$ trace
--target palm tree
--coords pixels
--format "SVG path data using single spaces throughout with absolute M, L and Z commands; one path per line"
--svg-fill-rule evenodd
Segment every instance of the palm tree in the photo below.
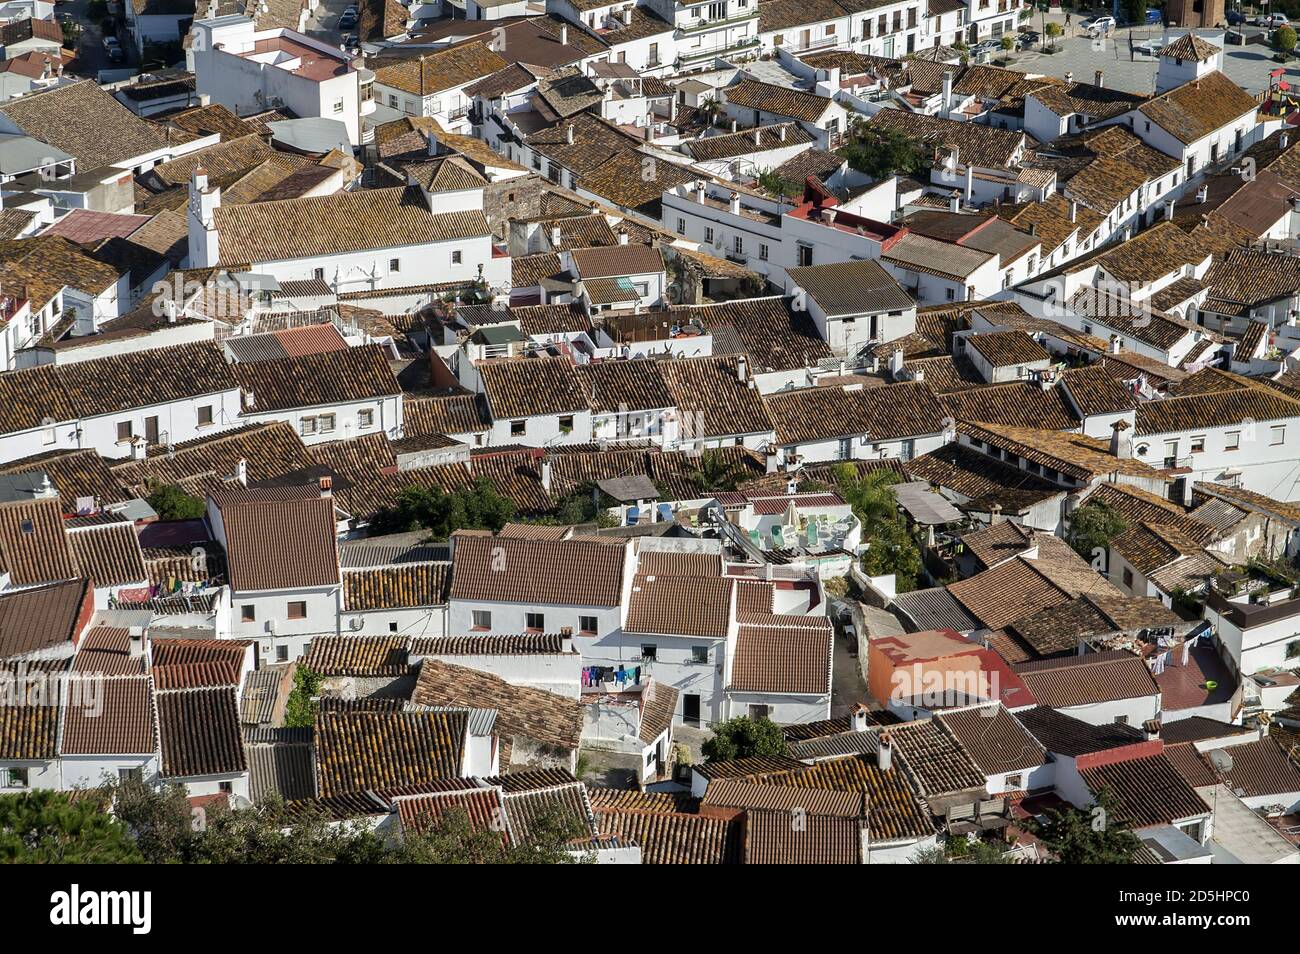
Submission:
M 703 494 L 735 491 L 743 475 L 739 466 L 735 459 L 730 459 L 717 450 L 705 450 L 689 476 L 689 480 L 696 489 Z
M 838 492 L 851 506 L 863 525 L 865 535 L 883 523 L 897 519 L 897 498 L 891 486 L 900 479 L 893 470 L 880 469 L 859 476 L 851 464 L 841 464 L 835 470 Z
M 723 108 L 715 96 L 709 96 L 700 101 L 699 111 L 709 125 L 714 124 L 722 112 Z

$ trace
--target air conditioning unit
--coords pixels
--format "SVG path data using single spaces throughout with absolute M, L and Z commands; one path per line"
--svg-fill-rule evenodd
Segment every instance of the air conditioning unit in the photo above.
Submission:
M 360 617 L 354 617 L 349 622 L 349 627 L 353 632 L 358 632 L 364 628 L 364 620 Z
M 277 620 L 273 619 L 268 619 L 265 624 L 265 629 L 267 633 L 274 635 L 277 631 Z

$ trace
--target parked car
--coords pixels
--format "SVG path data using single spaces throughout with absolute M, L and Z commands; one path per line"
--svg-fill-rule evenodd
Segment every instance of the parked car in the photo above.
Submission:
M 1283 26 L 1289 25 L 1289 20 L 1286 14 L 1279 13 L 1274 13 L 1264 16 L 1256 17 L 1256 24 L 1270 29 L 1274 29 Z
M 126 57 L 124 49 L 119 45 L 111 47 L 107 51 L 107 57 L 110 64 L 121 64 L 126 62 Z
M 980 61 L 990 58 L 1003 52 L 1001 37 L 985 39 L 971 46 L 969 50 L 969 55 L 973 60 Z
M 1163 39 L 1156 37 L 1134 43 L 1133 48 L 1134 52 L 1143 54 L 1153 57 L 1157 56 L 1162 48 L 1166 45 Z
M 120 44 L 118 39 L 116 36 L 106 35 L 103 40 L 103 46 L 106 52 L 111 54 L 114 49 L 120 49 Z
M 349 50 L 357 48 L 359 45 L 359 36 L 355 33 L 348 33 L 343 35 L 340 42 L 342 46 Z
M 1228 25 L 1235 26 L 1245 24 L 1247 19 L 1244 13 L 1239 10 L 1233 10 L 1226 13 L 1226 21 Z
M 1020 48 L 1031 48 L 1041 43 L 1041 36 L 1039 32 L 1031 30 L 1025 30 L 1020 32 L 1018 39 L 1018 44 Z
M 1096 16 L 1084 20 L 1080 25 L 1084 32 L 1091 36 L 1097 36 L 1106 35 L 1114 31 L 1116 27 L 1116 22 L 1113 16 Z
M 359 17 L 355 8 L 348 8 L 340 17 L 338 25 L 341 30 L 349 30 L 357 25 Z

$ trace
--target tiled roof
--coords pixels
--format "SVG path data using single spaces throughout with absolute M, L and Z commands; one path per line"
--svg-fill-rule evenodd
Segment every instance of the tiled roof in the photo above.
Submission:
M 150 754 L 157 750 L 150 680 L 144 676 L 104 678 L 100 683 L 102 696 L 96 714 L 83 705 L 69 705 L 65 712 L 60 750 L 62 755 L 111 755 Z
M 806 617 L 807 621 L 795 626 L 767 626 L 743 625 L 739 627 L 729 687 L 729 691 L 792 694 L 827 695 L 830 691 L 832 629 L 826 617 Z M 813 625 L 819 621 L 824 625 Z
M 949 416 L 956 421 L 982 422 L 986 424 L 1063 430 L 1077 428 L 1079 423 L 1064 394 L 1059 388 L 1044 389 L 1031 381 L 1015 381 L 1006 383 L 967 388 L 941 396 L 940 403 Z M 928 373 L 924 384 L 930 385 Z
M 1183 35 L 1160 49 L 1158 57 L 1181 60 L 1189 60 L 1199 62 L 1209 61 L 1223 52 L 1222 48 L 1199 37 L 1190 32 Z
M 621 789 L 593 786 L 588 788 L 589 799 L 594 811 L 633 811 L 645 813 L 678 813 L 693 814 L 700 801 L 684 792 L 668 792 L 642 791 L 635 789 Z
M 514 655 L 557 655 L 561 653 L 563 637 L 559 633 L 543 634 L 528 633 L 515 635 L 458 636 L 438 637 L 416 637 L 411 640 L 409 649 L 410 655 L 420 657 Z
M 96 587 L 118 586 L 130 583 L 144 583 L 149 579 L 135 529 L 130 522 L 70 531 L 67 536 L 81 575 L 90 578 Z
M 167 778 L 238 774 L 247 771 L 247 763 L 243 749 L 235 687 L 172 690 L 155 692 L 155 699 L 162 760 L 159 774 Z
M 48 498 L 0 504 L 0 571 L 9 573 L 11 585 L 20 586 L 67 580 L 79 575 L 77 561 L 68 541 L 58 498 Z
M 220 233 L 220 253 L 223 264 L 239 264 L 311 257 L 402 246 L 420 246 L 428 243 L 490 235 L 490 230 L 481 210 L 431 213 L 418 188 L 395 187 L 221 207 L 216 210 L 216 223 Z
M 912 296 L 902 289 L 892 275 L 874 260 L 861 260 L 809 266 L 789 269 L 787 273 L 794 284 L 805 291 L 827 314 L 832 316 L 865 314 L 871 312 L 905 310 L 916 306 Z
M 335 506 L 332 497 L 315 495 L 288 499 L 244 499 L 225 497 L 218 500 L 226 536 L 228 573 L 232 588 L 236 592 L 326 586 L 340 583 L 340 571 L 335 540 Z
M 1021 331 L 1001 331 L 997 332 L 981 332 L 969 335 L 963 339 L 967 347 L 971 348 L 987 360 L 990 365 L 995 368 L 1039 362 L 1051 362 L 1051 355 L 1033 338 Z
M 9 373 L 0 377 L 0 427 L 9 432 L 37 428 L 46 420 L 67 421 L 82 417 L 95 417 L 121 411 L 230 391 L 237 385 L 219 346 L 206 342 L 131 352 L 63 365 L 45 365 Z
M 596 819 L 601 835 L 618 837 L 641 847 L 642 864 L 739 864 L 743 850 L 741 822 L 692 814 L 649 812 L 597 811 Z
M 743 78 L 740 82 L 721 91 L 728 104 L 749 108 L 810 123 L 818 121 L 833 104 L 828 98 L 790 88 Z
M 877 388 L 851 390 L 829 387 L 809 388 L 777 392 L 763 399 L 776 430 L 777 442 L 786 445 L 864 435 L 873 443 L 942 433 L 945 427 L 945 412 L 924 383 L 906 382 Z
M 1300 402 L 1262 388 L 1244 388 L 1166 398 L 1141 403 L 1137 408 L 1135 433 L 1139 436 L 1166 434 L 1215 427 L 1238 425 L 1246 421 L 1267 422 L 1300 417 Z
M 638 574 L 633 581 L 628 602 L 624 630 L 631 633 L 725 638 L 732 616 L 734 582 L 720 578 L 677 576 L 654 576 Z
M 759 784 L 742 779 L 722 779 L 710 783 L 701 804 L 706 806 L 788 812 L 800 811 L 810 815 L 826 815 L 847 818 L 859 818 L 864 816 L 866 808 L 862 792 L 849 790 L 819 790 L 803 787 L 798 788 L 767 784 Z
M 575 700 L 536 688 L 512 685 L 498 676 L 433 659 L 424 659 L 411 701 L 418 706 L 464 706 L 497 710 L 497 728 L 502 740 L 502 765 L 508 765 L 512 739 L 520 739 L 566 751 L 577 750 L 583 722 L 583 708 Z
M 493 416 L 498 419 L 569 413 L 586 410 L 588 406 L 581 384 L 571 361 L 564 357 L 529 358 L 481 363 L 478 368 Z
M 1049 606 L 1057 605 L 1069 599 L 1069 594 L 1046 577 L 1027 560 L 1014 559 L 946 587 L 986 628 L 997 629 Z
M 723 326 L 730 326 L 743 342 L 744 350 L 758 370 L 792 370 L 815 366 L 818 362 L 833 357 L 832 352 L 818 331 L 815 323 L 806 311 L 794 311 L 792 297 L 767 297 L 733 301 L 701 306 L 672 306 L 669 312 L 681 323 L 696 320 L 716 335 Z
M 377 66 L 374 81 L 416 96 L 428 96 L 459 87 L 488 76 L 507 66 L 507 62 L 482 42 L 471 42 Z
M 546 541 L 457 534 L 454 538 L 453 575 L 450 598 L 454 600 L 479 600 L 586 606 L 620 606 L 624 559 L 623 547 L 583 541 Z
M 752 810 L 747 812 L 745 832 L 745 864 L 811 864 L 826 865 L 863 863 L 863 831 L 865 823 L 856 819 L 822 815 L 808 815 L 800 825 L 791 825 L 790 813 Z
M 316 776 L 313 744 L 309 742 L 266 743 L 245 744 L 245 754 L 249 769 L 250 796 L 254 804 L 260 804 L 272 798 L 289 801 L 316 797 Z
M 345 611 L 358 611 L 446 605 L 451 583 L 451 565 L 444 563 L 413 563 L 395 567 L 351 570 L 343 574 Z
M 1145 117 L 1158 124 L 1181 143 L 1192 144 L 1247 114 L 1253 114 L 1257 105 L 1253 97 L 1221 72 L 1217 70 L 1150 99 L 1138 109 Z
M 731 357 L 682 359 L 665 363 L 661 370 L 664 382 L 678 409 L 691 423 L 690 437 L 695 440 L 727 436 L 769 433 L 774 429 L 758 391 L 746 382 L 738 380 L 738 359 Z
M 746 129 L 724 135 L 707 136 L 687 141 L 683 145 L 687 153 L 697 162 L 748 156 L 761 151 L 784 148 L 813 142 L 813 138 L 796 123 L 785 123 Z
M 955 442 L 950 442 L 937 450 L 915 458 L 907 464 L 907 472 L 914 479 L 922 479 L 967 498 L 969 502 L 963 506 L 972 509 L 999 504 L 1007 514 L 1018 513 L 1042 501 L 1066 493 L 1062 488 L 1020 468 L 1010 466 L 987 455 Z
M 1153 696 L 1159 694 L 1159 688 L 1143 658 L 1122 650 L 1116 650 L 1020 664 L 1015 670 L 1042 706 L 1065 708 Z
M 1230 745 L 1225 750 L 1232 758 L 1234 767 L 1223 775 L 1223 781 L 1229 788 L 1247 798 L 1254 798 L 1289 795 L 1300 791 L 1300 767 L 1295 758 L 1277 739 L 1270 736 L 1256 741 Z
M 1014 715 L 1048 751 L 1073 758 L 1078 756 L 1141 743 L 1146 739 L 1144 733 L 1138 727 L 1112 722 L 1097 726 L 1041 704 L 1040 706 L 1018 712 Z
M 366 345 L 339 350 L 266 361 L 243 362 L 233 365 L 234 373 L 244 394 L 244 406 L 250 414 L 344 403 L 399 394 L 401 389 L 388 364 L 383 348 L 378 345 Z
M 490 429 L 491 423 L 484 405 L 476 394 L 456 394 L 447 396 L 403 400 L 403 427 L 405 436 L 439 434 L 481 433 Z
M 1137 460 L 1116 457 L 1110 454 L 1109 442 L 1086 435 L 999 424 L 995 429 L 983 427 L 976 423 L 963 423 L 958 429 L 974 439 L 1046 468 L 1053 469 L 1082 482 L 1117 473 L 1150 478 L 1158 475 L 1151 467 Z
M 466 735 L 467 715 L 462 711 L 415 711 L 411 712 L 339 708 L 324 708 L 317 714 L 315 736 L 319 794 L 327 796 L 362 790 L 376 790 L 460 776 Z
M 47 704 L 27 704 L 27 700 L 12 697 L 16 694 L 11 692 L 11 698 L 0 704 L 0 757 L 8 761 L 48 761 L 57 757 L 59 706 Z M 22 691 L 23 683 L 20 678 L 15 684 L 18 692 Z
M 407 642 L 403 636 L 318 636 L 313 639 L 302 664 L 313 672 L 325 677 L 396 677 L 409 674 L 413 669 L 408 660 Z
M 866 795 L 869 831 L 873 843 L 914 840 L 932 835 L 935 830 L 928 811 L 921 803 L 906 774 L 897 763 L 888 771 L 880 771 L 873 754 L 852 757 L 825 759 L 805 768 L 770 774 L 756 779 L 757 784 L 775 785 L 806 789 L 859 792 Z
M 1046 755 L 1043 747 L 1004 706 L 996 704 L 942 712 L 936 716 L 961 743 L 977 766 L 987 776 L 1036 768 L 1046 762 Z
M 1161 754 L 1081 768 L 1080 774 L 1088 788 L 1095 794 L 1104 789 L 1111 795 L 1113 813 L 1119 822 L 1133 828 L 1166 825 L 1185 818 L 1209 815 L 1212 809 L 1184 779 L 1165 755 Z
M 881 109 L 870 119 L 870 124 L 898 130 L 930 147 L 941 149 L 945 154 L 957 148 L 959 154 L 959 163 L 988 168 L 1008 167 L 1025 143 L 1025 133 L 980 124 L 956 121 L 906 111 L 902 109 Z
M 1133 393 L 1105 371 L 1101 366 L 1095 364 L 1062 372 L 1059 386 L 1067 392 L 1071 402 L 1080 414 L 1086 416 L 1111 413 L 1133 409 L 1137 403 Z

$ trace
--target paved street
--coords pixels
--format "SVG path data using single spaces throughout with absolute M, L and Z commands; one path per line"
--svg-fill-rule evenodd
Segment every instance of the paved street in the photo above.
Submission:
M 341 34 L 338 25 L 339 18 L 346 8 L 352 4 L 355 0 L 323 0 L 306 24 L 305 32 L 314 38 L 335 45 L 339 45 Z M 354 27 L 347 32 L 356 33 L 358 28 Z
M 1078 34 L 1077 27 L 1082 18 L 1075 15 L 1072 19 L 1072 30 L 1076 35 L 1057 40 L 1058 52 L 1050 55 L 1030 49 L 1013 55 L 1007 66 L 1021 71 L 1061 77 L 1071 71 L 1076 81 L 1092 83 L 1096 69 L 1103 69 L 1106 86 L 1134 93 L 1149 94 L 1153 92 L 1158 59 L 1132 49 L 1149 39 L 1160 39 L 1165 32 L 1162 26 L 1119 29 L 1114 36 L 1097 45 L 1089 38 Z M 1258 43 L 1245 46 L 1227 46 L 1222 69 L 1226 75 L 1249 92 L 1255 93 L 1268 88 L 1269 72 L 1281 65 L 1272 59 L 1272 50 Z M 1037 13 L 1021 27 L 1043 33 L 1045 21 L 1063 23 L 1062 15 Z M 1300 81 L 1300 59 L 1287 66 L 1287 78 L 1294 82 Z

